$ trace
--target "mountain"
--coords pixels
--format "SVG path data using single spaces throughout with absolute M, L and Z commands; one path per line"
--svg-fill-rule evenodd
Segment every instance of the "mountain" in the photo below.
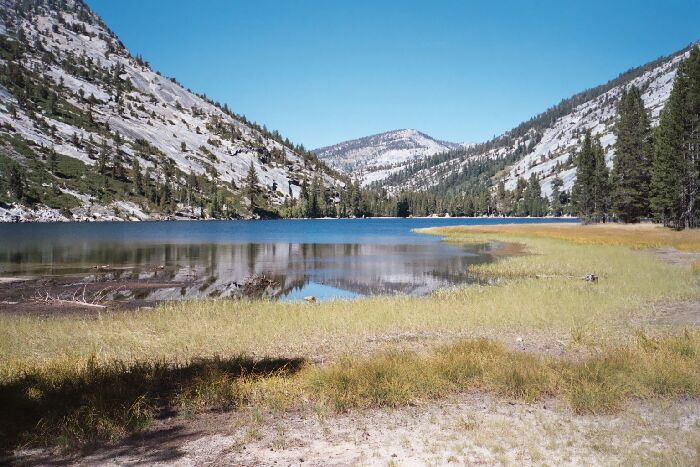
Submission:
M 350 176 L 359 178 L 362 184 L 366 185 L 380 181 L 405 168 L 411 163 L 436 154 L 458 149 L 467 145 L 437 140 L 423 133 L 413 129 L 402 129 L 342 142 L 334 145 L 312 150 L 316 155 L 330 166 Z
M 514 189 L 519 178 L 528 179 L 533 172 L 541 181 L 543 194 L 550 195 L 552 188 L 552 182 L 557 176 L 564 182 L 563 189 L 570 190 L 575 179 L 574 159 L 585 131 L 590 130 L 594 136 L 599 137 L 606 152 L 606 161 L 611 167 L 616 138 L 613 132 L 618 101 L 624 88 L 634 85 L 642 91 L 642 96 L 653 125 L 657 125 L 659 114 L 669 96 L 678 65 L 689 55 L 690 46 L 680 51 L 625 72 L 607 83 L 574 95 L 509 131 L 487 142 L 421 160 L 393 173 L 378 184 L 390 192 L 430 190 L 442 194 L 452 194 L 472 190 L 475 186 L 490 187 L 503 180 L 507 190 Z
M 228 108 L 183 88 L 177 81 L 154 72 L 143 58 L 132 56 L 116 36 L 81 0 L 0 0 L 0 189 L 0 220 L 70 220 L 149 219 L 168 217 L 228 217 L 249 216 L 250 196 L 256 198 L 255 205 L 262 206 L 255 215 L 272 214 L 285 201 L 299 198 L 303 184 L 319 176 L 323 186 L 334 194 L 345 186 L 345 178 L 325 166 L 310 152 L 232 112 Z M 251 182 L 245 180 L 251 166 L 256 170 Z

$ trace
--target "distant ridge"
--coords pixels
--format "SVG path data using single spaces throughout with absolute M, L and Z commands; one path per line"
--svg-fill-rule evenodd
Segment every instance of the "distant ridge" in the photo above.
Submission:
M 400 129 L 342 142 L 337 144 L 317 149 L 313 151 L 318 157 L 332 167 L 351 176 L 359 178 L 364 185 L 380 181 L 405 167 L 413 162 L 433 155 L 461 148 L 465 145 L 435 139 L 426 134 L 414 129 Z

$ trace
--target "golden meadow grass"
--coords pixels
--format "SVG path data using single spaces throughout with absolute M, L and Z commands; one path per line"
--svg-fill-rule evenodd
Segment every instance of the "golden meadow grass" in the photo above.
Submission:
M 509 226 L 441 229 L 430 233 L 449 234 L 449 241 L 514 241 L 523 244 L 527 253 L 472 268 L 473 275 L 496 281 L 497 285 L 460 287 L 441 291 L 428 298 L 383 297 L 315 304 L 295 303 L 211 301 L 161 305 L 154 310 L 108 313 L 97 316 L 0 316 L 0 386 L 28 407 L 25 413 L 46 414 L 13 433 L 14 441 L 41 438 L 40 433 L 62 433 L 52 442 L 78 444 L 119 435 L 142 427 L 159 407 L 173 405 L 192 412 L 213 405 L 231 409 L 241 403 L 266 404 L 282 408 L 300 398 L 337 409 L 383 405 L 393 406 L 471 388 L 490 390 L 502 395 L 530 400 L 551 395 L 565 398 L 576 412 L 617 411 L 626 398 L 656 395 L 698 395 L 698 335 L 671 329 L 672 337 L 630 339 L 654 303 L 696 299 L 700 294 L 698 275 L 687 269 L 662 263 L 643 247 L 668 245 L 696 250 L 698 233 L 660 231 L 650 227 L 598 228 L 547 226 Z M 583 342 L 588 329 L 596 333 L 595 350 L 587 357 L 574 360 L 510 351 L 497 342 L 505 335 L 563 336 L 571 342 Z M 425 335 L 439 343 L 464 335 L 483 337 L 490 341 L 456 341 L 422 353 L 397 348 L 367 355 L 366 347 L 378 340 L 399 340 L 411 335 Z M 239 355 L 305 358 L 304 366 L 295 359 L 293 376 L 285 367 L 252 376 L 236 367 L 253 365 L 254 361 Z M 125 373 L 141 381 L 134 391 L 120 391 L 130 396 L 111 405 L 100 396 L 106 384 L 116 387 Z M 590 272 L 601 277 L 597 285 L 580 279 Z M 649 328 L 655 334 L 670 332 L 665 329 Z M 651 241 L 639 232 L 653 232 Z M 66 387 L 75 390 L 69 397 L 64 394 Z M 309 360 L 331 359 L 312 365 Z M 59 403 L 63 398 L 80 403 Z
M 501 237 L 516 236 L 522 236 L 565 240 L 579 244 L 598 245 L 612 245 L 625 246 L 633 248 L 647 248 L 672 247 L 682 251 L 700 251 L 700 235 L 697 230 L 689 229 L 678 231 L 672 230 L 656 224 L 645 223 L 632 225 L 610 224 L 599 224 L 583 225 L 567 223 L 559 224 L 527 224 L 460 226 L 429 229 L 422 229 L 427 233 L 433 232 L 443 235 L 458 236 L 462 235 L 495 234 Z
M 51 366 L 30 370 L 0 385 L 0 396 L 5 406 L 0 413 L 0 449 L 11 449 L 21 444 L 78 446 L 119 438 L 146 427 L 160 411 L 172 409 L 187 413 L 209 410 L 232 410 L 245 405 L 281 410 L 305 408 L 321 413 L 328 409 L 342 411 L 355 408 L 396 407 L 470 390 L 485 390 L 512 399 L 534 401 L 549 397 L 563 397 L 575 413 L 612 413 L 621 409 L 628 398 L 669 397 L 696 397 L 700 395 L 700 334 L 687 332 L 655 339 L 640 334 L 624 343 L 605 346 L 596 354 L 578 361 L 510 350 L 490 340 L 471 340 L 441 345 L 426 354 L 388 349 L 368 357 L 346 356 L 327 366 L 310 365 L 301 360 L 254 360 L 243 358 L 198 360 L 181 365 L 165 362 L 96 364 L 92 360 L 81 366 Z

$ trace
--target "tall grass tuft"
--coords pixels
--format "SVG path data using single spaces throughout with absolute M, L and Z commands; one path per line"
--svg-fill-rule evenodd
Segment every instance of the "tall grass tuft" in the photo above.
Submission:
M 298 359 L 256 360 L 241 357 L 229 359 L 212 358 L 183 363 L 162 361 L 125 363 L 120 361 L 98 364 L 93 357 L 85 362 L 66 362 L 43 367 L 27 368 L 10 380 L 0 383 L 0 451 L 11 449 L 24 443 L 35 445 L 82 446 L 102 441 L 115 439 L 146 428 L 160 411 L 176 409 L 195 410 L 212 407 L 230 409 L 243 400 L 233 383 L 239 379 L 253 379 L 298 371 L 303 365 L 303 361 Z
M 681 335 L 656 338 L 640 335 L 623 345 L 605 347 L 590 357 L 581 360 L 555 359 L 535 354 L 507 350 L 501 345 L 487 340 L 465 341 L 439 347 L 426 355 L 409 352 L 386 351 L 367 359 L 346 358 L 331 366 L 311 369 L 298 375 L 308 383 L 308 390 L 315 396 L 341 410 L 356 407 L 396 406 L 470 389 L 490 390 L 502 396 L 531 402 L 547 397 L 563 396 L 575 413 L 612 413 L 621 409 L 629 397 L 700 396 L 700 335 L 688 332 Z

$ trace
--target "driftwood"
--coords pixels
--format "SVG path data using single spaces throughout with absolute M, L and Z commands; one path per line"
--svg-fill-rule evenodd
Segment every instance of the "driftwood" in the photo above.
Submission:
M 77 306 L 88 307 L 100 308 L 102 309 L 107 308 L 107 306 L 101 304 L 78 301 L 60 299 L 56 299 L 52 301 L 55 303 L 68 304 Z
M 76 306 L 98 308 L 108 308 L 103 303 L 106 299 L 107 294 L 118 291 L 118 289 L 113 290 L 111 287 L 106 287 L 94 293 L 89 300 L 87 296 L 87 284 L 83 284 L 82 290 L 77 288 L 71 297 L 59 295 L 52 296 L 49 292 L 37 292 L 36 300 L 48 303 L 67 304 Z
M 590 273 L 584 277 L 584 280 L 588 282 L 592 282 L 597 283 L 598 281 L 598 276 L 594 274 Z
M 245 280 L 242 286 L 244 296 L 249 297 L 262 297 L 269 293 L 275 288 L 279 287 L 279 283 L 275 280 L 263 274 L 255 274 L 245 279 Z
M 590 273 L 583 277 L 579 277 L 571 275 L 535 275 L 535 279 L 550 279 L 557 278 L 576 279 L 580 279 L 588 282 L 597 283 L 599 279 L 598 275 Z

